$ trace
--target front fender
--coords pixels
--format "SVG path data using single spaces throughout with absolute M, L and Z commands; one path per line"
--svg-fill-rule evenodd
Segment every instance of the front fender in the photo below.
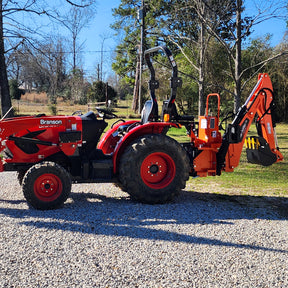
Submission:
M 141 125 L 139 125 L 132 129 L 123 137 L 120 140 L 117 144 L 114 151 L 113 156 L 113 164 L 114 174 L 116 174 L 118 170 L 118 166 L 120 159 L 120 158 L 124 151 L 126 147 L 136 139 L 144 135 L 151 134 L 166 134 L 169 128 L 173 127 L 178 128 L 180 128 L 180 125 L 175 123 L 165 122 L 150 122 L 152 123 L 148 123 Z

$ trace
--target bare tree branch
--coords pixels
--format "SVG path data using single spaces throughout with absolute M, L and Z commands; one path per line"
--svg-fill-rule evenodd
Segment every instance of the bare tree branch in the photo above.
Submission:
M 244 89 L 247 84 L 254 76 L 258 74 L 261 69 L 270 62 L 274 60 L 283 56 L 288 55 L 288 49 L 287 51 L 283 51 L 262 61 L 243 70 L 241 74 L 241 78 L 242 77 L 244 73 L 256 67 L 260 66 L 257 70 L 257 71 L 252 74 L 244 83 L 242 86 L 242 90 Z
M 90 1 L 89 3 L 83 5 L 75 3 L 74 1 L 68 0 L 64 0 L 71 5 L 76 7 L 81 8 L 89 7 L 93 2 L 94 1 Z

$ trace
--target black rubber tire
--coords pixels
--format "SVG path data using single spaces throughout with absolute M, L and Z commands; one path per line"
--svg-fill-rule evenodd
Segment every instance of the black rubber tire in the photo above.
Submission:
M 36 209 L 42 210 L 46 210 L 55 209 L 62 207 L 64 203 L 70 195 L 71 191 L 71 179 L 69 174 L 64 168 L 57 164 L 53 162 L 42 162 L 31 167 L 26 173 L 23 180 L 22 184 L 23 192 L 24 196 L 28 203 Z
M 186 182 L 189 178 L 189 160 L 187 154 L 179 143 L 168 136 L 156 134 L 151 134 L 139 138 L 127 147 L 120 160 L 119 167 L 119 177 L 120 187 L 131 196 L 131 198 L 140 202 L 151 204 L 165 203 L 171 200 L 179 194 L 180 190 L 185 188 Z M 164 165 L 157 163 L 159 158 Z M 158 173 L 165 175 L 157 177 Z M 166 169 L 162 169 L 161 165 L 166 167 Z M 152 178 L 154 182 L 149 183 Z M 160 180 L 153 179 L 153 176 Z M 165 172 L 160 170 L 167 170 Z

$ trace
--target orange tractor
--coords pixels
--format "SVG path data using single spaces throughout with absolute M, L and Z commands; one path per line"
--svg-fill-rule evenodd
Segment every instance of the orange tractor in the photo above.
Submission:
M 0 171 L 17 171 L 26 201 L 36 209 L 53 209 L 61 207 L 70 195 L 72 183 L 114 182 L 130 195 L 133 199 L 146 203 L 163 203 L 172 199 L 184 188 L 189 176 L 197 177 L 221 175 L 222 171 L 231 172 L 238 166 L 243 146 L 246 141 L 248 162 L 267 166 L 284 159 L 278 147 L 273 116 L 274 95 L 270 77 L 266 74 L 260 74 L 256 85 L 248 98 L 222 136 L 219 130 L 220 97 L 217 93 L 208 95 L 205 115 L 199 117 L 197 123 L 193 116 L 178 115 L 175 103 L 177 89 L 183 81 L 178 76 L 177 65 L 169 49 L 161 46 L 145 51 L 145 59 L 150 72 L 149 90 L 151 99 L 145 103 L 140 120 L 125 121 L 121 119 L 116 121 L 100 140 L 101 135 L 107 126 L 105 119 L 118 117 L 105 109 L 97 109 L 97 113 L 89 112 L 84 115 L 54 116 L 39 115 L 4 119 L 0 120 L 0 150 L 1 154 Z M 151 55 L 159 51 L 165 52 L 172 69 L 170 100 L 164 101 L 161 115 L 159 115 L 155 91 L 160 85 L 156 79 Z M 191 142 L 182 144 L 165 135 L 171 127 L 179 128 L 185 125 Z M 217 115 L 209 115 L 209 101 L 213 98 L 217 99 Z M 255 118 L 258 136 L 246 137 L 250 126 Z

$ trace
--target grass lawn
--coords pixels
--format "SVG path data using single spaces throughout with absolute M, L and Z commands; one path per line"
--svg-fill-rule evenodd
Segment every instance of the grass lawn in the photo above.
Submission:
M 280 150 L 284 157 L 284 161 L 272 165 L 267 167 L 248 163 L 246 157 L 245 147 L 243 149 L 239 165 L 234 171 L 233 173 L 227 173 L 223 172 L 221 176 L 198 178 L 190 178 L 187 186 L 189 190 L 200 192 L 206 192 L 219 194 L 238 195 L 263 196 L 275 196 L 288 197 L 288 124 L 278 124 L 276 128 Z M 252 132 L 251 135 L 258 135 Z

